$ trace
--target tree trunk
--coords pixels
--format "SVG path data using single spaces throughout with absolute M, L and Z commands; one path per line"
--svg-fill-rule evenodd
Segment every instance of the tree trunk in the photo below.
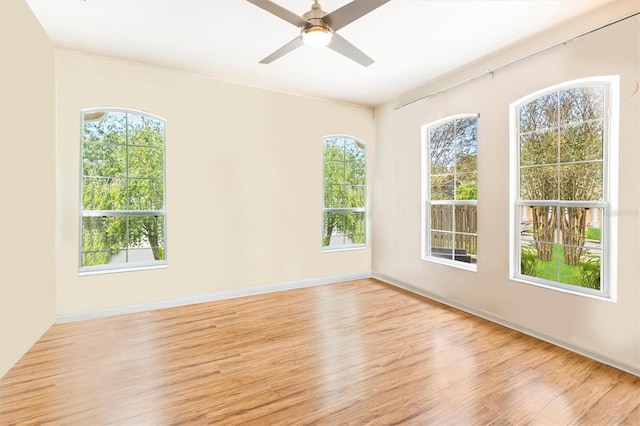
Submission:
M 566 265 L 577 266 L 582 255 L 585 241 L 586 227 L 586 208 L 564 208 L 561 217 L 562 242 L 564 246 L 564 261 Z
M 325 218 L 325 225 L 323 241 L 323 246 L 325 247 L 329 246 L 333 232 L 336 227 L 337 223 L 335 214 L 330 213 L 325 213 L 328 217 Z
M 532 214 L 533 236 L 537 253 L 540 260 L 547 261 L 551 261 L 553 257 L 553 246 L 554 246 L 557 216 L 554 207 L 540 206 L 534 206 L 532 209 Z
M 145 233 L 151 247 L 154 258 L 154 260 L 162 260 L 163 258 L 162 248 L 159 245 L 158 219 L 157 217 L 150 219 L 147 223 L 146 219 L 144 226 Z

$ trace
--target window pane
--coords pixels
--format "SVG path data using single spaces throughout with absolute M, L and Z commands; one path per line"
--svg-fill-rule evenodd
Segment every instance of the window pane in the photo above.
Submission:
M 593 221 L 596 214 L 585 208 L 561 208 L 561 240 L 557 239 L 557 226 L 551 224 L 555 221 L 551 219 L 560 208 L 552 207 L 537 207 L 529 209 L 529 213 L 533 218 L 531 232 L 525 231 L 521 232 L 520 242 L 521 274 L 560 283 L 600 289 L 601 248 L 599 231 L 590 231 L 589 235 L 595 239 L 587 239 L 587 224 Z
M 164 142 L 164 124 L 161 120 L 150 117 L 137 114 L 127 114 L 128 126 L 128 136 L 130 145 L 155 147 L 158 148 L 163 148 Z
M 453 246 L 454 245 L 453 238 L 453 233 L 448 232 L 432 231 L 431 234 L 431 256 L 444 258 L 453 260 L 453 253 L 454 255 Z
M 365 212 L 356 212 L 347 211 L 343 212 L 324 212 L 323 246 L 328 247 L 335 247 L 350 246 L 356 244 L 364 244 L 366 237 L 365 222 Z
M 429 181 L 424 183 L 429 185 L 428 198 L 423 205 L 429 209 L 429 221 L 424 235 L 430 239 L 424 242 L 430 256 L 475 264 L 475 253 L 477 249 L 477 211 L 475 205 L 459 205 L 454 202 L 458 200 L 471 201 L 477 200 L 477 157 L 478 153 L 477 140 L 477 116 L 465 116 L 460 118 L 455 118 L 440 125 L 429 128 L 429 153 L 428 164 Z M 449 204 L 438 204 L 448 200 Z
M 365 186 L 350 186 L 346 185 L 346 207 L 353 208 L 365 208 Z
M 541 131 L 543 132 L 528 133 L 521 136 L 520 141 L 520 162 L 521 166 L 552 164 L 558 163 L 558 141 L 557 132 L 553 131 Z
M 520 107 L 519 114 L 520 133 L 524 133 L 552 128 L 558 126 L 558 93 L 554 93 L 541 97 Z
M 351 212 L 349 209 L 364 209 L 366 205 L 366 152 L 364 143 L 349 137 L 339 137 L 324 138 L 324 189 L 324 209 L 344 209 L 344 211 L 323 212 L 323 247 L 347 247 L 351 245 L 365 243 L 365 212 Z
M 455 228 L 456 232 L 466 233 L 470 233 L 474 234 L 477 233 L 477 205 L 455 205 Z
M 560 244 L 553 244 L 551 251 L 551 255 L 548 260 L 542 257 L 533 244 L 521 241 L 520 250 L 520 274 L 555 282 L 599 290 L 601 289 L 602 251 L 586 247 L 579 247 Z
M 455 222 L 455 260 L 468 263 L 476 263 L 477 259 L 477 205 L 456 205 L 454 210 Z
M 126 185 L 126 179 L 122 178 L 92 177 L 84 177 L 82 183 L 82 210 L 122 210 L 126 209 L 126 196 L 127 192 Z
M 592 163 L 570 164 L 560 166 L 560 177 L 561 181 L 560 190 L 560 200 L 583 201 L 597 201 L 603 199 L 602 162 Z
M 341 184 L 345 182 L 345 163 L 342 161 L 325 161 L 324 166 L 324 176 L 325 184 Z
M 453 205 L 431 205 L 431 213 L 430 217 L 432 230 L 436 230 L 453 231 Z
M 129 191 L 129 210 L 164 210 L 164 186 L 163 181 L 151 179 L 132 179 L 128 181 Z
M 164 248 L 164 121 L 143 114 L 118 111 L 84 111 L 83 116 L 82 169 L 82 209 L 86 216 L 82 217 L 81 267 L 86 267 L 113 264 L 139 263 L 146 252 L 148 261 L 165 260 Z M 126 216 L 132 210 L 156 210 L 163 213 L 156 216 Z M 96 212 L 102 215 L 108 212 L 107 216 L 95 216 Z
M 160 179 L 164 173 L 164 162 L 162 149 L 160 149 L 153 147 L 140 147 L 130 146 L 128 149 L 128 173 L 130 177 L 146 177 Z
M 455 139 L 455 150 L 458 158 L 463 158 L 469 156 L 477 156 L 477 117 L 467 117 L 456 120 L 455 125 L 456 134 Z
M 126 247 L 126 217 L 83 217 L 82 242 L 82 266 L 102 265 L 111 263 L 112 257 Z
M 345 174 L 346 176 L 345 181 L 347 184 L 358 185 L 365 185 L 366 179 L 366 164 L 364 158 L 362 158 L 354 162 L 346 163 L 345 168 Z
M 456 200 L 477 200 L 477 173 L 465 173 L 456 175 L 457 180 L 456 185 L 456 192 L 455 196 Z
M 324 204 L 326 208 L 335 208 L 346 207 L 346 196 L 345 189 L 344 185 L 325 185 Z
M 603 219 L 605 215 L 605 210 L 602 208 L 591 208 L 586 210 L 585 239 L 585 244 L 591 247 L 597 248 L 601 248 L 602 237 Z
M 467 263 L 477 263 L 477 235 L 471 235 L 456 233 L 455 236 L 455 247 L 454 260 Z
M 348 212 L 345 216 L 345 224 L 347 237 L 346 239 L 348 243 L 355 244 L 361 244 L 365 242 L 365 212 Z
M 532 206 L 522 209 L 523 216 L 521 217 L 521 238 L 538 242 L 553 243 L 558 242 L 557 234 L 558 226 L 558 207 L 546 206 Z M 531 232 L 526 232 L 526 237 L 522 230 L 524 228 Z M 530 225 L 522 224 L 525 220 Z
M 522 200 L 558 200 L 558 166 L 542 166 L 540 167 L 529 167 L 521 169 L 520 184 L 520 196 Z
M 451 150 L 453 146 L 453 141 L 455 136 L 454 129 L 454 121 L 450 121 L 446 123 L 436 127 L 431 128 L 429 133 L 430 147 L 430 151 L 432 152 L 444 149 L 447 150 Z M 432 165 L 434 164 L 432 155 Z
M 455 168 L 457 173 L 462 173 L 477 172 L 477 152 L 471 152 L 457 151 L 455 161 Z
M 122 145 L 118 145 L 106 143 L 83 142 L 82 146 L 83 166 L 83 176 L 90 176 L 115 177 L 121 177 L 126 176 L 127 171 L 126 160 L 126 147 Z
M 439 175 L 431 176 L 431 191 L 430 195 L 432 200 L 454 200 L 454 174 L 449 174 L 447 175 Z
M 588 216 L 593 215 L 589 208 L 577 207 L 565 207 L 560 209 L 561 214 L 560 218 L 561 226 L 562 243 L 566 245 L 577 246 L 583 246 L 585 242 L 588 223 Z
M 597 122 L 584 123 L 563 128 L 560 134 L 560 162 L 564 163 L 595 160 L 603 160 L 603 123 L 599 121 Z
M 128 239 L 129 257 L 128 262 L 144 262 L 164 259 L 164 216 L 133 216 L 129 218 L 129 234 Z
M 83 115 L 83 141 L 92 142 L 97 142 L 111 144 L 126 144 L 126 113 L 113 111 L 97 111 L 93 112 L 85 112 Z
M 340 230 L 344 229 L 344 212 L 325 212 L 324 215 L 323 242 L 323 246 L 332 246 L 344 244 L 344 238 L 338 238 L 338 235 L 342 235 Z
M 345 161 L 349 162 L 353 162 L 358 161 L 363 159 L 364 151 L 358 147 L 355 140 L 351 139 L 344 140 L 345 157 Z
M 559 245 L 550 243 L 532 242 L 529 240 L 520 240 L 520 274 L 552 281 L 558 281 L 558 249 Z
M 600 119 L 604 116 L 604 87 L 583 87 L 581 88 L 572 88 L 560 92 L 559 103 L 559 109 L 560 119 L 561 123 L 581 122 Z
M 559 260 L 560 280 L 561 283 L 599 290 L 601 289 L 602 264 L 602 251 L 586 247 L 560 246 L 562 255 Z
M 531 237 L 533 233 L 533 224 L 531 219 L 532 215 L 532 207 L 526 206 L 519 206 L 519 230 L 520 234 L 524 234 L 529 237 Z
M 344 139 L 340 138 L 329 138 L 325 139 L 324 148 L 324 157 L 325 161 L 344 161 Z
M 452 173 L 454 172 L 456 162 L 455 151 L 453 145 L 448 149 L 439 149 L 431 151 L 431 174 L 433 175 L 437 174 Z
M 603 236 L 607 207 L 593 207 L 579 204 L 609 202 L 605 197 L 605 154 L 608 144 L 606 131 L 607 112 L 605 108 L 608 83 L 602 82 L 585 88 L 581 83 L 539 98 L 521 106 L 518 111 L 520 146 L 519 165 L 520 179 L 518 215 L 520 231 L 518 242 L 521 275 L 535 277 L 549 282 L 598 290 L 602 289 L 604 249 Z M 553 206 L 537 206 L 533 200 L 551 201 Z M 532 200 L 531 206 L 521 204 L 527 200 Z

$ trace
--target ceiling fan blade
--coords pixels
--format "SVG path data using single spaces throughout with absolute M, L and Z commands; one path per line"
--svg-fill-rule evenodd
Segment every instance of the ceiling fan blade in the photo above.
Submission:
M 251 3 L 280 18 L 298 27 L 308 24 L 308 21 L 305 19 L 269 0 L 246 0 Z
M 386 3 L 391 0 L 353 0 L 353 1 L 330 13 L 323 17 L 323 20 L 335 31 L 340 29 L 361 17 Z
M 360 50 L 337 33 L 334 33 L 331 41 L 327 47 L 366 67 L 374 63 L 374 60 L 372 59 Z
M 294 39 L 277 50 L 271 54 L 260 61 L 260 63 L 264 64 L 268 64 L 301 46 L 304 44 L 301 37 L 299 36 Z

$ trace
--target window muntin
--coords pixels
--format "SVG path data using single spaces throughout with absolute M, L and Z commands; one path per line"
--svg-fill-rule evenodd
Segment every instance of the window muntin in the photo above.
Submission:
M 614 77 L 570 82 L 530 96 L 513 104 L 511 110 L 514 127 L 512 146 L 516 155 L 512 160 L 515 173 L 513 228 L 515 237 L 512 241 L 512 278 L 526 282 L 578 293 L 607 297 L 611 296 L 611 248 L 612 228 L 610 214 L 612 206 L 610 189 L 612 168 L 610 155 L 614 141 L 611 137 L 611 94 Z
M 163 120 L 140 112 L 115 109 L 88 109 L 82 111 L 82 130 L 80 266 L 80 272 L 128 269 L 166 264 L 165 159 L 165 124 Z
M 323 250 L 329 250 L 364 247 L 366 243 L 366 150 L 365 143 L 352 137 L 339 135 L 324 138 L 323 170 L 323 229 L 322 240 Z
M 446 263 L 475 271 L 477 262 L 477 115 L 458 115 L 423 126 L 423 230 L 422 235 L 423 259 Z

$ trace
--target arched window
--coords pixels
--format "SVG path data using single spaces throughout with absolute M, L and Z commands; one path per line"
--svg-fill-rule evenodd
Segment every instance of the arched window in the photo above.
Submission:
M 87 109 L 82 111 L 81 217 L 80 272 L 86 272 L 151 267 L 166 264 L 165 161 L 165 120 L 135 111 L 116 109 Z
M 617 171 L 617 140 L 613 136 L 617 129 L 617 103 L 611 100 L 617 95 L 618 77 L 606 77 L 572 81 L 528 96 L 511 105 L 512 205 L 511 278 L 526 282 L 568 291 L 607 297 L 611 296 L 613 249 L 612 239 L 615 226 L 611 213 L 615 206 L 615 191 L 613 185 Z
M 323 141 L 324 147 L 323 163 L 324 167 L 323 178 L 323 229 L 322 242 L 323 250 L 329 250 L 366 247 L 366 147 L 364 142 L 348 136 L 339 135 L 326 137 Z
M 452 116 L 426 125 L 422 127 L 423 142 L 422 147 L 422 191 L 423 195 L 422 212 L 423 221 L 422 234 L 423 259 L 449 264 L 472 270 L 476 270 L 477 254 L 477 157 L 478 153 L 477 134 L 477 114 Z

